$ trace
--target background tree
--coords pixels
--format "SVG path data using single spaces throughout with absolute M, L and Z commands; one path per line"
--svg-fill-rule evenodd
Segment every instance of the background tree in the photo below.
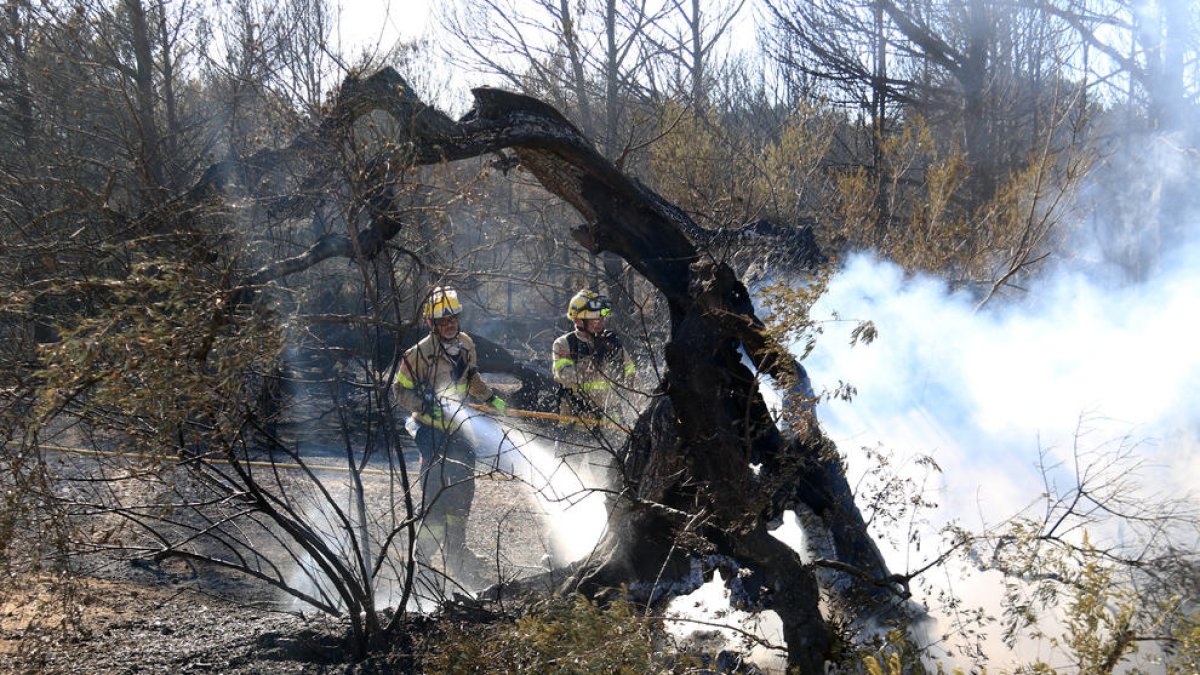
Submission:
M 1140 282 L 1162 267 L 1163 255 L 1186 236 L 1186 216 L 1195 206 L 1188 179 L 1175 169 L 1182 158 L 1196 147 L 1195 129 L 1185 122 L 1193 116 L 1196 96 L 1195 79 L 1187 74 L 1195 69 L 1199 18 L 1193 5 L 1177 2 L 1148 4 L 1135 2 L 1105 4 L 1071 3 L 1049 7 L 1070 26 L 1084 47 L 1084 74 L 1092 100 L 1106 103 L 1107 112 L 1094 126 L 1104 145 L 1105 155 L 1115 157 L 1097 176 L 1097 212 L 1114 216 L 1094 221 L 1095 236 L 1091 239 L 1126 282 Z M 1132 205 L 1141 201 L 1132 194 L 1162 194 L 1157 214 L 1148 217 L 1144 211 L 1134 215 Z
M 406 179 L 383 178 L 357 154 L 380 137 L 354 99 L 324 111 L 321 100 L 299 100 L 318 70 L 282 71 L 275 9 L 240 3 L 224 50 L 212 52 L 179 36 L 209 37 L 189 5 L 120 3 L 59 8 L 18 5 L 5 14 L 13 28 L 5 45 L 18 95 L 5 101 L 6 132 L 25 137 L 3 154 L 6 254 L 4 330 L 17 338 L 5 344 L 5 485 L 17 485 L 4 527 L 5 564 L 57 545 L 46 559 L 69 571 L 105 550 L 150 560 L 176 556 L 237 568 L 333 613 L 349 610 L 359 649 L 384 631 L 374 599 L 382 576 L 411 592 L 411 555 L 400 568 L 383 564 L 408 538 L 420 515 L 403 499 L 393 505 L 380 544 L 364 537 L 368 523 L 360 504 L 326 488 L 314 473 L 292 480 L 254 469 L 256 453 L 272 450 L 272 467 L 305 460 L 279 438 L 277 391 L 283 374 L 289 386 L 327 394 L 310 422 L 336 415 L 333 429 L 308 430 L 341 439 L 351 477 L 372 457 L 398 457 L 385 391 L 397 340 L 377 351 L 363 347 L 414 325 L 416 298 L 431 280 L 412 253 L 384 245 L 397 232 L 400 209 L 426 210 L 426 224 L 439 218 Z M 55 443 L 97 454 L 98 480 L 52 460 Z M 339 271 L 294 283 L 283 280 L 334 254 L 357 261 L 353 274 Z M 290 578 L 281 560 L 289 560 L 327 583 L 311 588 Z M 306 361 L 279 370 L 285 338 Z M 348 414 L 352 401 L 366 401 L 367 423 Z M 338 513 L 333 534 L 312 514 Z M 376 378 L 343 382 L 352 365 Z M 322 13 L 311 12 L 309 32 L 320 35 Z M 191 60 L 197 53 L 222 54 L 227 62 Z M 407 495 L 405 464 L 400 460 L 394 474 Z M 35 336 L 24 331 L 33 317 L 43 329 Z M 55 73 L 33 81 L 21 72 Z M 263 556 L 263 539 L 280 547 Z M 364 318 L 347 321 L 349 307 Z
M 799 69 L 827 84 L 828 90 L 851 109 L 864 110 L 868 133 L 863 133 L 876 174 L 884 186 L 889 183 L 881 149 L 903 115 L 920 114 L 936 131 L 934 136 L 965 153 L 971 166 L 969 207 L 989 200 L 1009 169 L 1022 163 L 1028 150 L 1045 137 L 1047 117 L 1062 115 L 1047 107 L 1071 103 L 1063 94 L 1061 59 L 1066 51 L 1063 25 L 1037 9 L 1004 2 L 929 3 L 902 7 L 889 2 L 855 4 L 837 3 L 793 5 L 769 2 L 774 29 L 767 34 L 773 52 L 784 67 Z M 890 199 L 883 190 L 876 197 L 876 204 L 883 207 Z M 886 230 L 889 216 L 885 209 L 880 226 Z

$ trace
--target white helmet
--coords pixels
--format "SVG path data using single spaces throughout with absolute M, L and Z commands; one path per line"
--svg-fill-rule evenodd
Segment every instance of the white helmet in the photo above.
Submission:
M 422 306 L 422 316 L 428 320 L 433 320 L 451 316 L 456 316 L 462 313 L 463 309 L 456 290 L 450 287 L 435 287 L 430 293 Z

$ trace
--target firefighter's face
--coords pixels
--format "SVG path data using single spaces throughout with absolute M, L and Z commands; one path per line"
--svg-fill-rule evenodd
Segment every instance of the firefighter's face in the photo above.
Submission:
M 579 326 L 586 332 L 593 335 L 597 335 L 605 330 L 606 324 L 606 319 L 602 317 L 598 319 L 581 319 L 580 322 L 583 325 Z
M 451 340 L 457 337 L 459 332 L 459 322 L 457 316 L 449 316 L 431 320 L 431 326 L 436 334 L 443 340 Z

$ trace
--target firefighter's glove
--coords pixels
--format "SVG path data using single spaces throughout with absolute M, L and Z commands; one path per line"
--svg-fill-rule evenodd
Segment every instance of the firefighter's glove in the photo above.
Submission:
M 440 422 L 444 419 L 444 412 L 439 400 L 434 395 L 432 391 L 426 390 L 422 395 L 423 410 L 425 411 L 429 419 Z
M 504 400 L 497 395 L 493 395 L 487 402 L 500 414 L 503 415 L 507 414 L 508 406 Z
M 429 415 L 430 419 L 436 422 L 441 422 L 444 420 L 445 416 L 443 408 L 439 402 L 432 402 L 429 406 Z

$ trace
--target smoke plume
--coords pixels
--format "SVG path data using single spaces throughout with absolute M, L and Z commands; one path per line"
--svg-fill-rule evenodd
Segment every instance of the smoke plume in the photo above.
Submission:
M 1074 255 L 1021 296 L 976 309 L 977 298 L 950 291 L 941 280 L 906 273 L 893 263 L 863 253 L 847 260 L 811 313 L 824 330 L 805 364 L 818 392 L 847 382 L 858 391 L 853 400 L 825 399 L 818 409 L 821 426 L 847 456 L 853 486 L 873 464 L 862 449 L 886 448 L 902 459 L 929 454 L 943 470 L 927 497 L 941 505 L 929 529 L 952 520 L 973 528 L 989 527 L 1037 503 L 1042 492 L 1073 484 L 1077 473 L 1091 458 L 1124 451 L 1130 462 L 1108 466 L 1122 480 L 1134 475 L 1147 499 L 1197 497 L 1200 473 L 1200 351 L 1194 346 L 1200 326 L 1200 247 L 1196 242 L 1195 212 L 1166 202 L 1176 181 L 1164 174 L 1148 189 L 1144 177 L 1127 183 L 1140 190 L 1118 208 L 1096 210 L 1073 249 Z M 894 572 L 913 569 L 931 555 L 903 542 L 885 553 Z M 872 320 L 879 334 L 872 344 L 851 346 L 851 331 L 862 320 Z M 1185 172 L 1195 159 L 1176 157 L 1127 165 Z M 1088 533 L 1120 545 L 1127 532 L 1116 522 L 1108 530 Z M 1114 264 L 1114 251 L 1133 251 L 1137 265 Z M 1170 227 L 1156 225 L 1170 213 Z

